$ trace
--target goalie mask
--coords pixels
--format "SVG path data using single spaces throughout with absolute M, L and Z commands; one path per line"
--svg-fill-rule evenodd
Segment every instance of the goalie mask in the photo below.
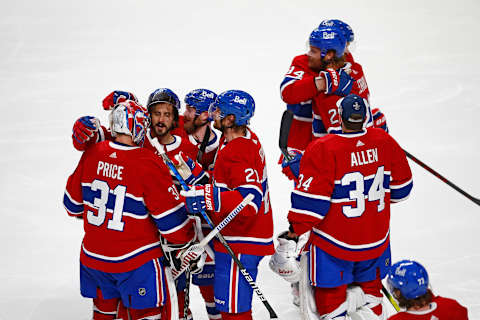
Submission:
M 149 123 L 149 118 L 145 109 L 139 104 L 133 101 L 130 100 L 116 104 L 109 116 L 110 129 L 113 137 L 115 137 L 119 134 L 125 134 L 131 136 L 135 145 L 143 146 L 144 139 Z

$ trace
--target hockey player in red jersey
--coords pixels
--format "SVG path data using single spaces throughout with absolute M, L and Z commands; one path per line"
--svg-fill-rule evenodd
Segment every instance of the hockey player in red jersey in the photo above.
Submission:
M 388 288 L 391 293 L 399 303 L 400 307 L 407 309 L 392 316 L 388 320 L 430 320 L 434 319 L 439 320 L 468 320 L 468 312 L 466 308 L 459 304 L 456 300 L 439 296 L 435 296 L 429 287 L 429 278 L 426 269 L 418 262 L 411 260 L 402 260 L 392 265 L 389 272 L 387 280 Z
M 298 183 L 291 196 L 292 205 L 288 217 L 291 227 L 288 238 L 294 240 L 299 235 L 311 230 L 311 243 L 308 253 L 308 270 L 310 282 L 314 289 L 317 313 L 324 319 L 346 319 L 346 305 L 347 286 L 353 283 L 361 287 L 369 303 L 367 306 L 377 315 L 382 315 L 382 286 L 381 279 L 386 275 L 390 261 L 389 233 L 390 203 L 402 201 L 409 196 L 412 186 L 412 176 L 405 154 L 395 140 L 382 130 L 375 128 L 364 129 L 363 124 L 367 116 L 367 102 L 359 96 L 351 94 L 341 100 L 339 106 L 343 133 L 327 135 L 312 142 L 301 159 Z
M 133 101 L 126 101 L 116 105 L 110 113 L 110 129 L 115 141 L 104 141 L 93 145 L 84 152 L 77 167 L 68 180 L 63 202 L 69 215 L 83 219 L 85 233 L 80 252 L 80 287 L 82 296 L 93 299 L 93 319 L 116 319 L 117 306 L 120 300 L 128 308 L 129 319 L 167 319 L 177 303 L 170 300 L 173 289 L 170 274 L 166 270 L 159 238 L 159 233 L 169 241 L 176 244 L 187 244 L 193 241 L 195 235 L 191 221 L 186 214 L 185 207 L 175 187 L 165 164 L 150 150 L 138 147 L 142 144 L 149 120 L 145 109 Z
M 195 89 L 186 94 L 184 101 L 186 105 L 183 116 L 185 132 L 189 135 L 190 142 L 198 148 L 196 160 L 200 163 L 205 170 L 211 170 L 213 167 L 214 158 L 219 145 L 220 138 L 215 130 L 212 129 L 211 124 L 212 119 L 209 116 L 208 111 L 210 104 L 214 102 L 217 96 L 213 91 L 206 89 Z
M 176 94 L 171 90 L 167 88 L 158 88 L 149 95 L 147 102 L 148 113 L 150 118 L 150 125 L 146 131 L 143 147 L 152 150 L 155 154 L 159 155 L 164 153 L 181 167 L 179 171 L 183 176 L 187 183 L 194 184 L 208 182 L 209 176 L 195 160 L 198 148 L 190 143 L 186 134 L 182 135 L 177 135 L 173 134 L 174 130 L 178 127 L 180 102 Z M 73 136 L 74 146 L 79 150 L 84 150 L 89 148 L 98 141 L 109 140 L 113 139 L 111 132 L 104 127 L 99 125 L 99 121 L 92 117 L 81 117 L 74 125 L 74 132 Z M 134 95 L 125 91 L 114 91 L 107 96 L 103 101 L 103 106 L 105 110 L 109 110 L 113 108 L 115 103 L 122 101 L 129 101 Z M 180 315 L 180 318 L 183 318 L 185 295 L 184 291 L 186 284 L 184 274 L 176 281 L 178 291 L 177 291 Z M 82 136 L 78 133 L 86 132 L 78 125 L 82 125 L 86 122 L 92 124 L 92 134 L 84 133 Z M 169 255 L 170 261 L 174 260 L 175 252 L 170 252 L 170 247 L 168 243 L 163 243 L 165 253 Z M 89 138 L 82 144 L 78 143 L 78 136 Z M 178 181 L 174 177 L 174 182 L 178 190 L 180 189 Z M 162 237 L 162 241 L 168 239 Z
M 212 120 L 208 114 L 209 107 L 215 100 L 217 96 L 213 91 L 206 89 L 196 89 L 189 92 L 185 97 L 184 101 L 186 105 L 183 117 L 184 121 L 184 129 L 188 135 L 190 142 L 198 148 L 196 159 L 205 169 L 212 170 L 215 156 L 218 149 L 220 138 L 216 130 L 212 129 L 211 124 Z M 215 265 L 213 252 L 209 246 L 206 262 L 201 272 L 192 275 L 192 283 L 198 286 L 205 302 L 207 312 L 209 319 L 221 319 L 221 313 L 215 308 L 214 289 L 214 273 Z M 201 231 L 204 236 L 208 234 L 211 230 L 208 224 L 200 217 L 196 218 L 198 219 L 197 224 L 201 224 Z
M 220 94 L 210 108 L 215 127 L 223 132 L 216 158 L 213 173 L 213 184 L 208 184 L 202 187 L 192 187 L 190 191 L 182 193 L 185 197 L 188 212 L 197 213 L 203 209 L 208 211 L 215 223 L 220 221 L 249 194 L 253 194 L 254 198 L 250 205 L 243 209 L 237 217 L 222 230 L 222 234 L 237 256 L 255 280 L 258 272 L 258 265 L 263 256 L 273 254 L 273 224 L 271 208 L 269 202 L 268 186 L 264 152 L 256 135 L 248 128 L 249 120 L 253 116 L 255 107 L 254 100 L 248 93 L 238 90 L 230 90 Z M 216 240 L 214 244 L 215 254 L 215 281 L 214 288 L 216 307 L 221 311 L 222 319 L 252 319 L 251 311 L 253 290 L 241 274 L 238 267 L 221 244 Z

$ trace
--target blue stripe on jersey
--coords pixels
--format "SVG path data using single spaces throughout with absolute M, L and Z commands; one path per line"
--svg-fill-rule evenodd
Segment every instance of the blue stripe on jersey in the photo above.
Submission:
M 258 189 L 253 187 L 249 187 L 245 185 L 235 188 L 235 190 L 239 191 L 243 198 L 245 198 L 248 194 L 252 194 L 254 195 L 254 199 L 252 201 L 256 208 L 257 213 L 260 208 L 263 200 L 263 196 L 262 193 L 260 193 Z
M 332 199 L 350 199 L 350 194 L 349 196 L 350 191 L 357 189 L 356 182 L 354 181 L 347 185 L 343 185 L 336 180 L 332 195 Z M 364 195 L 368 195 L 368 192 L 374 180 L 374 174 L 368 179 L 364 178 Z M 389 188 L 390 175 L 384 172 L 383 187 L 387 191 Z
M 392 186 L 390 187 L 391 201 L 400 201 L 408 197 L 412 189 L 413 185 L 413 181 L 411 180 L 406 184 L 404 185 L 399 188 Z
M 287 104 L 287 109 L 290 110 L 297 116 L 308 118 L 312 119 L 312 106 L 311 102 L 307 102 L 309 103 L 291 104 Z
M 330 201 L 326 199 L 322 199 L 310 197 L 306 194 L 300 194 L 295 191 L 293 191 L 291 195 L 291 202 L 293 211 L 297 210 L 308 211 L 316 214 L 322 216 L 318 218 L 324 219 L 323 218 L 330 208 Z
M 314 118 L 313 121 L 312 125 L 313 131 L 316 134 L 325 134 L 327 133 L 324 125 L 321 119 L 318 119 Z
M 346 250 L 354 252 L 358 252 L 371 250 L 381 246 L 384 245 L 388 238 L 389 232 L 387 234 L 384 239 L 375 245 L 373 245 L 369 246 L 368 244 L 363 246 L 363 248 L 355 248 L 351 246 L 346 246 L 332 240 L 318 233 L 318 232 L 314 227 L 312 230 L 314 234 L 314 236 L 318 237 L 327 242 L 337 247 L 344 249 L 342 250 Z
M 124 200 L 123 211 L 127 213 L 130 213 L 135 215 L 144 216 L 147 214 L 147 210 L 143 201 L 134 199 L 130 197 L 128 193 L 127 193 Z M 101 191 L 99 190 L 93 191 L 89 185 L 83 185 L 82 188 L 83 199 L 87 202 L 93 204 L 95 198 L 100 198 Z M 107 210 L 112 211 L 114 210 L 116 197 L 113 193 L 109 193 L 108 198 L 106 205 Z
M 157 215 L 153 217 L 158 229 L 162 232 L 167 232 L 172 229 L 181 225 L 186 221 L 187 217 L 187 213 L 184 204 L 176 209 L 165 215 L 159 214 L 162 216 L 160 217 Z
M 79 214 L 83 213 L 84 208 L 83 204 L 78 204 L 74 203 L 72 199 L 71 200 L 67 193 L 64 194 L 63 202 L 65 207 L 70 213 L 75 214 Z

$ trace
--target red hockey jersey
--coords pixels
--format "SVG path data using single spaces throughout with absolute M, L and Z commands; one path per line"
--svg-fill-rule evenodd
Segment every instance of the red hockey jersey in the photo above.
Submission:
M 192 223 L 188 217 L 183 203 L 173 183 L 165 164 L 152 152 L 143 148 L 128 146 L 109 141 L 105 141 L 96 144 L 84 152 L 77 167 L 68 180 L 63 202 L 68 215 L 83 218 L 85 234 L 82 244 L 80 260 L 85 266 L 102 271 L 118 273 L 135 269 L 150 260 L 162 256 L 159 238 L 159 233 L 172 243 L 185 243 L 193 239 L 194 235 Z
M 292 110 L 294 114 L 294 118 L 291 125 L 288 141 L 288 147 L 303 151 L 313 138 L 312 131 L 312 123 L 313 119 L 312 110 L 312 100 L 317 94 L 324 95 L 323 93 L 319 93 L 315 84 L 315 79 L 318 75 L 318 72 L 315 72 L 308 67 L 308 56 L 304 54 L 294 58 L 288 71 L 281 83 L 280 90 L 282 100 L 287 104 L 287 109 Z
M 313 136 L 316 138 L 324 136 L 330 133 L 342 133 L 337 103 L 342 97 L 335 95 L 331 95 L 319 94 L 314 97 L 312 106 L 313 118 L 312 131 L 313 129 Z M 346 69 L 349 69 L 349 74 L 354 80 L 350 94 L 356 94 L 369 101 L 369 90 L 361 65 L 357 63 L 347 64 Z M 373 119 L 370 108 L 368 108 L 367 117 L 365 123 L 365 128 L 373 126 Z
M 199 161 L 204 170 L 212 170 L 215 157 L 217 151 L 219 147 L 220 138 L 215 130 L 211 129 L 210 137 L 205 149 L 204 153 L 203 153 L 201 161 Z M 197 147 L 197 153 L 198 153 L 202 142 L 197 141 L 193 135 L 189 135 L 188 138 L 191 144 Z
M 398 202 L 407 198 L 412 188 L 412 175 L 404 152 L 392 137 L 381 129 L 370 128 L 361 132 L 329 135 L 318 139 L 310 144 L 301 160 L 299 182 L 291 197 L 291 208 L 288 218 L 296 233 L 301 234 L 312 229 L 311 238 L 314 244 L 334 257 L 351 261 L 361 261 L 375 258 L 381 255 L 389 243 L 390 202 Z
M 145 137 L 145 141 L 143 147 L 147 149 L 152 150 L 155 154 L 159 155 L 164 152 L 170 159 L 176 161 L 174 157 L 176 155 L 181 151 L 191 159 L 196 160 L 196 157 L 198 149 L 197 147 L 191 144 L 187 137 L 177 136 L 179 135 L 173 135 L 174 141 L 169 144 L 161 144 L 158 139 L 151 136 L 151 129 L 148 129 Z
M 410 311 L 400 312 L 395 314 L 388 318 L 390 320 L 468 320 L 468 313 L 467 308 L 461 305 L 455 300 L 438 296 L 436 296 L 430 305 L 430 309 L 422 311 Z
M 273 241 L 273 221 L 268 188 L 268 184 L 264 152 L 259 140 L 253 132 L 247 129 L 247 136 L 236 138 L 226 144 L 223 136 L 220 142 L 220 148 L 217 154 L 213 174 L 214 184 L 222 189 L 220 212 L 211 213 L 215 223 L 219 223 L 232 210 L 250 193 L 254 194 L 254 200 L 245 208 L 241 211 L 239 215 L 222 230 L 222 234 L 235 252 L 261 256 L 273 254 L 274 250 Z M 215 247 L 217 251 L 226 252 L 225 248 L 216 240 Z

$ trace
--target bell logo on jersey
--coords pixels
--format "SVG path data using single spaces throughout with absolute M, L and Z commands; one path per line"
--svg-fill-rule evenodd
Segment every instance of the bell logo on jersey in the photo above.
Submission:
M 240 103 L 238 104 L 246 105 L 247 103 L 247 99 L 245 98 L 240 98 L 239 96 L 235 96 L 234 101 L 235 102 Z
M 138 290 L 138 294 L 141 296 L 145 296 L 146 294 L 146 289 L 144 288 L 139 288 Z
M 329 39 L 335 39 L 335 32 L 325 32 L 325 30 L 322 34 L 322 38 L 326 40 Z

